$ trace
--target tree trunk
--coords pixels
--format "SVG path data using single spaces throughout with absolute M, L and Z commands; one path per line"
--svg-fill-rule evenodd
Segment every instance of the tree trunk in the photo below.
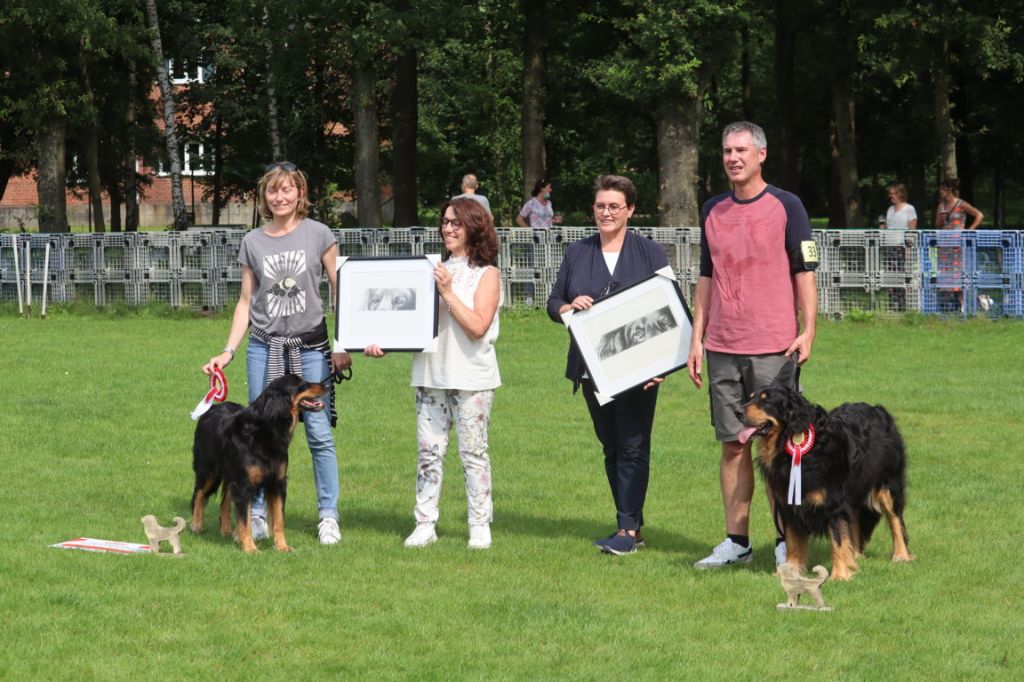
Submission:
M 125 180 L 124 185 L 125 215 L 124 228 L 126 232 L 134 232 L 138 230 L 139 224 L 139 212 L 137 191 L 136 154 L 136 69 L 134 60 L 129 60 L 127 79 L 128 85 L 124 120 L 126 129 L 126 143 L 125 156 L 123 163 Z
M 121 209 L 122 199 L 119 185 L 116 180 L 108 185 L 108 190 L 110 210 L 110 231 L 116 233 L 122 231 L 121 218 Z
M 392 130 L 392 152 L 393 164 L 392 177 L 394 209 L 394 227 L 412 226 L 418 224 L 418 209 L 416 171 L 417 166 L 418 86 L 417 80 L 418 60 L 416 49 L 409 48 L 406 52 L 399 55 L 396 61 L 395 83 L 391 98 L 392 108 L 391 126 Z
M 544 52 L 545 0 L 524 0 L 524 30 L 521 128 L 523 155 L 522 169 L 523 173 L 523 196 L 529 196 L 535 183 L 546 174 L 546 156 L 544 132 Z
M 37 156 L 37 186 L 39 201 L 39 232 L 46 233 L 69 232 L 66 211 L 66 179 L 65 158 L 66 122 L 64 118 L 52 116 L 41 121 L 36 134 Z
M 215 117 L 213 130 L 214 136 L 214 145 L 213 149 L 214 159 L 214 175 L 212 193 L 212 216 L 211 221 L 213 226 L 219 226 L 221 213 L 223 188 L 222 187 L 223 166 L 222 159 L 222 117 L 219 110 Z
M 844 227 L 864 227 L 862 204 L 858 189 L 858 176 L 854 114 L 855 116 L 855 103 L 848 79 L 835 78 L 832 85 L 832 105 L 836 147 L 832 158 L 836 165 L 837 187 L 844 215 Z
M 958 136 L 956 145 L 957 167 L 960 191 L 960 195 L 963 199 L 972 204 L 976 203 L 975 190 L 975 183 L 976 177 L 974 161 L 971 155 L 970 145 L 966 137 Z
M 939 161 L 942 179 L 956 177 L 958 173 L 957 167 L 955 131 L 950 112 L 949 48 L 949 42 L 945 33 L 937 37 L 933 71 L 934 89 L 934 111 L 936 136 L 939 143 Z
M 743 116 L 745 121 L 751 121 L 754 116 L 753 112 L 750 55 L 750 35 L 749 28 L 743 27 L 741 34 L 741 95 Z
M 265 41 L 264 46 L 267 58 L 267 72 L 266 85 L 268 112 L 268 121 L 269 133 L 273 161 L 281 161 L 284 157 L 283 147 L 281 142 L 279 122 L 279 116 L 276 98 L 276 90 L 273 76 L 274 70 L 274 43 L 272 39 Z M 269 31 L 269 8 L 264 7 L 264 29 Z
M 845 12 L 837 16 L 835 47 L 831 88 L 832 116 L 834 128 L 834 148 L 832 158 L 835 165 L 838 194 L 843 209 L 844 221 L 843 227 L 864 227 L 863 208 L 858 189 L 858 176 L 855 125 L 855 104 L 852 69 L 857 57 L 856 37 L 849 17 Z
M 356 208 L 360 226 L 376 228 L 381 227 L 379 155 L 379 140 L 375 86 L 376 86 L 376 73 L 372 63 L 366 62 L 354 66 L 352 80 L 352 99 L 354 111 L 355 133 L 355 164 Z
M 151 44 L 156 62 L 156 70 L 163 108 L 164 131 L 170 167 L 172 190 L 172 207 L 174 218 L 174 229 L 183 230 L 188 228 L 188 217 L 184 199 L 182 183 L 182 166 L 179 146 L 177 141 L 173 94 L 162 47 L 158 18 L 155 0 L 146 0 L 147 19 L 151 30 Z
M 699 225 L 698 193 L 700 180 L 698 172 L 700 124 L 702 113 L 703 87 L 694 98 L 689 98 L 675 91 L 662 93 L 658 102 L 657 147 L 659 170 L 659 225 L 667 227 L 690 227 Z
M 994 207 L 993 211 L 994 227 L 997 229 L 1002 229 L 1005 221 L 1005 198 L 1006 192 L 1005 188 L 1004 165 L 1003 159 L 1001 155 L 997 155 L 993 160 L 994 170 L 993 190 L 994 196 Z
M 785 0 L 776 0 L 776 50 L 775 54 L 777 103 L 779 110 L 779 155 L 780 170 L 779 187 L 796 193 L 799 189 L 799 179 L 796 122 L 796 100 L 794 83 L 796 32 Z
M 80 45 L 79 54 L 79 64 L 84 100 L 85 128 L 84 153 L 88 180 L 88 192 L 91 209 L 92 221 L 91 229 L 99 233 L 105 232 L 102 191 L 99 167 L 99 151 L 97 118 L 98 114 L 95 103 L 95 98 L 91 83 L 84 52 L 84 45 Z
M 2 200 L 11 176 L 14 170 L 14 164 L 13 160 L 0 158 L 0 200 Z

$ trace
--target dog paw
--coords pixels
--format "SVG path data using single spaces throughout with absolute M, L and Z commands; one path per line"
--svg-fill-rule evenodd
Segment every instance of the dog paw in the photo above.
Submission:
M 283 545 L 275 545 L 275 550 L 283 552 L 293 552 L 294 550 L 289 546 L 285 544 Z
M 191 524 L 190 529 L 193 533 L 200 534 L 204 532 L 204 524 Z
M 894 555 L 892 558 L 892 562 L 897 563 L 903 563 L 913 561 L 916 557 L 911 554 L 907 553 L 905 554 Z

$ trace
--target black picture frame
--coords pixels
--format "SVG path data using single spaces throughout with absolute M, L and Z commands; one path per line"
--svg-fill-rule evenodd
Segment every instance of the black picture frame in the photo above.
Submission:
M 338 283 L 337 291 L 334 348 L 349 351 L 361 351 L 373 343 L 386 352 L 423 352 L 432 350 L 438 333 L 438 300 L 433 273 L 434 267 L 440 260 L 440 254 L 396 257 L 339 257 L 337 264 Z

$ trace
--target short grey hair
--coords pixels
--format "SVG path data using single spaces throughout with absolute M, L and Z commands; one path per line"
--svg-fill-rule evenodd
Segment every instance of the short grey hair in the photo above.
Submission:
M 479 186 L 476 176 L 472 174 L 467 174 L 463 176 L 461 183 L 461 187 L 464 189 L 477 189 Z
M 767 145 L 766 137 L 763 129 L 757 124 L 747 121 L 738 121 L 725 126 L 722 135 L 722 142 L 724 146 L 726 138 L 730 135 L 745 132 L 750 133 L 756 149 L 766 149 Z

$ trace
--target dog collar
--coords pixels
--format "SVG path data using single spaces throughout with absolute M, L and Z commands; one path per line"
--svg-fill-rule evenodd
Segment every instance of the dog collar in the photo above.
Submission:
M 206 395 L 200 401 L 192 412 L 191 419 L 196 420 L 208 411 L 214 402 L 224 402 L 228 394 L 228 387 L 226 378 L 222 370 L 219 366 L 214 366 L 213 371 L 210 376 L 210 388 Z
M 793 434 L 785 442 L 785 451 L 792 456 L 792 464 L 790 476 L 788 495 L 788 501 L 790 505 L 800 506 L 802 501 L 802 457 L 808 454 L 815 444 L 816 434 L 813 424 L 809 424 L 807 430 L 799 434 Z

